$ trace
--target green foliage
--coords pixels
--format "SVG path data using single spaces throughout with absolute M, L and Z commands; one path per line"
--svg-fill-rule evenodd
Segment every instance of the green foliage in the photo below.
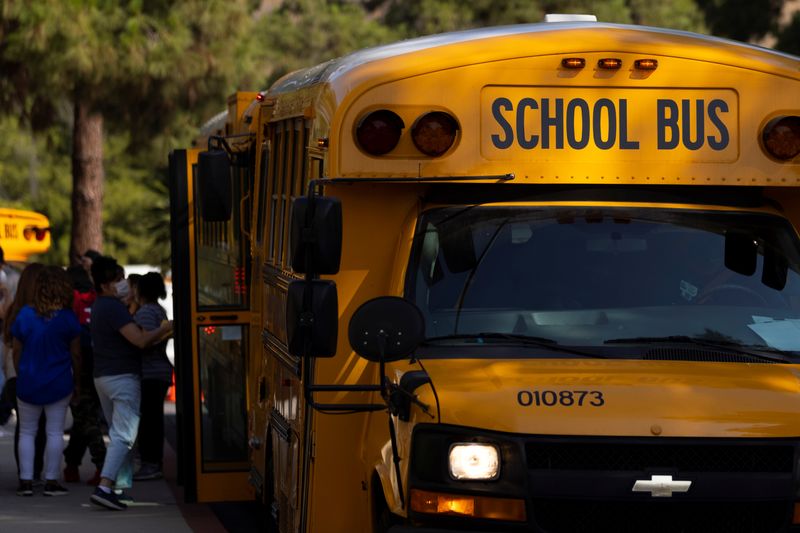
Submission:
M 794 13 L 794 15 L 790 23 L 783 29 L 778 38 L 776 46 L 777 49 L 782 51 L 800 56 L 800 12 Z
M 2 160 L 14 168 L 0 190 L 0 201 L 35 207 L 35 194 L 26 194 L 25 179 L 40 185 L 41 196 L 54 195 L 51 202 L 40 207 L 55 223 L 62 219 L 52 213 L 65 205 L 70 210 L 72 103 L 78 98 L 103 114 L 106 131 L 104 161 L 106 178 L 104 215 L 105 251 L 126 262 L 150 262 L 168 257 L 169 232 L 153 231 L 141 216 L 156 206 L 164 214 L 169 201 L 164 190 L 153 184 L 166 165 L 168 150 L 186 145 L 204 118 L 224 105 L 225 97 L 241 85 L 252 86 L 257 78 L 252 27 L 253 0 L 134 0 L 122 3 L 105 0 L 7 0 L 0 5 L 0 71 L 0 114 L 22 118 L 22 122 L 3 122 L 0 126 L 14 157 Z M 70 229 L 66 216 L 51 255 L 64 263 Z M 66 181 L 67 189 L 45 182 L 52 173 Z M 58 147 L 46 140 L 58 137 Z
M 747 42 L 752 39 L 763 37 L 768 32 L 775 29 L 775 22 L 781 10 L 784 0 L 749 0 L 745 2 L 738 0 L 696 0 L 697 4 L 704 13 L 707 24 L 713 34 L 719 36 Z
M 267 65 L 259 86 L 250 88 L 264 89 L 282 75 L 301 68 L 314 65 L 358 49 L 394 41 L 399 35 L 387 27 L 373 20 L 365 20 L 366 14 L 360 6 L 352 3 L 328 2 L 324 0 L 287 0 L 276 10 L 260 19 L 256 25 L 253 44 L 260 52 L 259 62 Z
M 15 116 L 0 117 L 0 198 L 3 206 L 39 211 L 47 215 L 51 225 L 52 246 L 49 252 L 38 259 L 51 263 L 62 264 L 66 262 L 70 233 L 70 199 L 71 185 L 69 147 L 63 143 L 68 139 L 56 127 L 35 134 L 28 128 L 24 127 Z

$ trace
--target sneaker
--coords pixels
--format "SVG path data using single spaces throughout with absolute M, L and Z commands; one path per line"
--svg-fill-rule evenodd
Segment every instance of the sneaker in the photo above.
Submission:
M 76 483 L 80 482 L 80 476 L 78 467 L 74 465 L 67 465 L 63 473 L 63 478 L 65 482 L 70 483 Z
M 101 470 L 97 468 L 93 476 L 86 481 L 86 484 L 92 486 L 96 486 L 99 484 L 101 477 Z
M 64 487 L 59 484 L 58 481 L 52 480 L 48 480 L 45 484 L 43 494 L 46 496 L 61 496 L 69 494 L 69 491 Z
M 125 503 L 121 502 L 114 492 L 107 493 L 98 486 L 90 497 L 90 502 L 111 510 L 124 510 L 128 507 Z
M 113 489 L 113 491 L 117 497 L 119 501 L 127 505 L 131 505 L 131 504 L 135 503 L 135 499 L 122 489 Z
M 31 480 L 20 480 L 18 489 L 17 490 L 17 495 L 22 496 L 33 496 L 33 484 Z
M 133 480 L 138 481 L 159 479 L 163 477 L 161 469 L 156 465 L 148 463 L 143 463 L 138 471 L 133 475 Z

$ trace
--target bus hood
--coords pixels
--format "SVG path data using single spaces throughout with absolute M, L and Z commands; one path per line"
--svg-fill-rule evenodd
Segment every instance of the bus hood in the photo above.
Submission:
M 516 433 L 551 435 L 730 437 L 797 437 L 800 433 L 800 366 L 780 364 L 702 363 L 695 362 L 579 359 L 544 360 L 425 359 L 423 363 L 435 386 L 443 423 Z M 436 405 L 429 387 L 416 390 L 425 403 Z

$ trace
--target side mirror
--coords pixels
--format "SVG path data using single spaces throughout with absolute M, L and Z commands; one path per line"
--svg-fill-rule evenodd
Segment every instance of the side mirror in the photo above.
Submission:
M 726 232 L 725 237 L 724 263 L 727 268 L 741 275 L 750 276 L 755 273 L 757 266 L 757 259 L 758 245 L 753 234 L 743 231 L 732 230 Z
M 387 296 L 370 300 L 360 306 L 353 315 L 349 324 L 348 333 L 350 345 L 357 354 L 373 362 L 387 361 L 396 361 L 409 356 L 425 338 L 425 322 L 421 311 L 412 303 L 402 298 Z
M 289 353 L 294 356 L 299 357 L 303 356 L 305 344 L 308 335 L 306 331 L 307 326 L 311 326 L 310 351 L 309 356 L 323 358 L 336 356 L 338 325 L 338 300 L 335 282 L 328 280 L 315 280 L 311 282 L 311 309 L 309 315 L 303 314 L 304 303 L 309 285 L 307 281 L 296 280 L 289 283 L 287 299 L 286 321 L 287 341 Z
M 231 165 L 227 154 L 224 150 L 216 149 L 200 152 L 198 157 L 197 186 L 200 214 L 205 221 L 214 222 L 226 221 L 230 220 L 232 211 L 232 194 Z
M 294 199 L 292 203 L 290 237 L 290 263 L 293 270 L 298 273 L 306 273 L 307 268 L 314 274 L 332 275 L 339 272 L 342 248 L 342 211 L 341 202 L 337 197 L 315 197 L 310 202 L 308 197 L 299 197 Z M 308 223 L 307 221 L 308 209 L 314 209 Z M 306 264 L 306 257 L 310 258 L 310 264 Z

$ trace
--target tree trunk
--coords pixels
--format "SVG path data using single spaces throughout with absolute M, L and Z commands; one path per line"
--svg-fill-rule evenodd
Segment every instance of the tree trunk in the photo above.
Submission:
M 102 233 L 102 214 L 104 175 L 103 158 L 103 115 L 93 110 L 89 101 L 76 96 L 74 106 L 72 173 L 73 180 L 72 201 L 72 224 L 70 248 L 70 263 L 79 265 L 79 258 L 88 249 L 102 251 L 103 240 Z

